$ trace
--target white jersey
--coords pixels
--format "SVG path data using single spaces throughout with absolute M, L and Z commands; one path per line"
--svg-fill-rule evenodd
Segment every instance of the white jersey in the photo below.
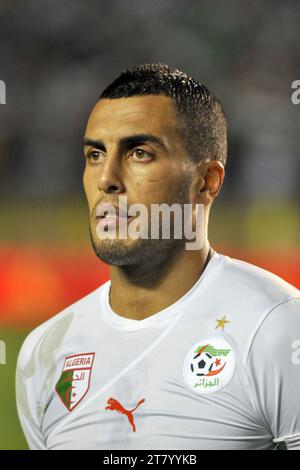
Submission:
M 204 272 L 194 286 L 179 300 L 167 308 L 141 321 L 124 318 L 112 311 L 109 301 L 110 281 L 34 330 L 26 339 L 19 355 L 17 370 L 17 407 L 24 432 L 31 449 L 273 449 L 279 441 L 285 441 L 288 449 L 300 449 L 300 292 L 276 276 L 255 266 L 214 253 Z

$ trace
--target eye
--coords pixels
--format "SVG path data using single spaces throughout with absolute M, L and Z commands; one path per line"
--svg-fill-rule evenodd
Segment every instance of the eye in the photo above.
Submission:
M 95 164 L 100 163 L 100 162 L 103 157 L 102 153 L 100 151 L 96 150 L 92 150 L 87 153 L 86 158 L 93 164 Z
M 153 155 L 146 151 L 140 148 L 137 148 L 132 151 L 132 153 L 128 156 L 136 161 L 148 161 L 152 160 L 153 156 Z

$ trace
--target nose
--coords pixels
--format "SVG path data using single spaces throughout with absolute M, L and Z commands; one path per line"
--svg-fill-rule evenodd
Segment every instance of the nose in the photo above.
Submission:
M 98 186 L 100 190 L 106 193 L 114 193 L 118 194 L 123 193 L 125 188 L 123 183 L 121 163 L 119 157 L 116 152 L 116 154 L 107 155 L 107 156 L 101 166 L 101 171 L 98 182 Z

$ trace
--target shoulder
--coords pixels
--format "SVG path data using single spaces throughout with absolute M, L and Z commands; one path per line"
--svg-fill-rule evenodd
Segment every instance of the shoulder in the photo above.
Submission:
M 226 282 L 228 288 L 232 288 L 236 289 L 238 287 L 243 295 L 248 295 L 250 302 L 254 297 L 254 295 L 260 299 L 260 302 L 264 302 L 273 304 L 280 303 L 294 297 L 300 297 L 300 291 L 295 287 L 285 281 L 280 277 L 264 269 L 244 261 L 231 258 L 227 256 L 223 256 L 225 273 L 224 281 Z
M 259 354 L 261 355 L 265 354 L 269 360 L 271 368 L 273 363 L 273 368 L 277 367 L 274 358 L 285 358 L 284 362 L 292 361 L 293 351 L 295 350 L 294 357 L 298 352 L 300 345 L 300 298 L 293 297 L 277 305 L 265 315 L 259 327 L 254 333 L 249 348 L 247 356 L 247 363 L 250 356 Z
M 74 324 L 78 319 L 83 317 L 87 318 L 91 315 L 96 314 L 100 291 L 106 283 L 91 293 L 77 301 L 52 317 L 31 331 L 24 341 L 20 350 L 17 363 L 18 369 L 24 369 L 30 363 L 32 364 L 37 361 L 42 362 L 43 357 L 50 354 L 52 357 L 63 342 L 65 337 Z
M 293 298 L 300 298 L 300 291 L 295 287 L 288 283 L 278 276 L 270 272 L 252 264 L 225 256 L 221 256 L 223 269 L 218 277 L 214 286 L 219 293 L 220 301 L 225 304 L 240 317 L 246 315 L 248 321 L 257 323 L 263 320 L 264 316 L 281 304 Z
M 250 351 L 257 339 L 265 336 L 266 332 L 270 327 L 272 332 L 271 339 L 275 347 L 282 341 L 288 341 L 286 323 L 292 324 L 295 318 L 300 320 L 299 307 L 300 291 L 279 277 L 272 273 L 252 264 L 221 255 L 222 261 L 222 270 L 214 284 L 215 293 L 218 292 L 218 301 L 230 322 L 226 331 L 236 343 L 242 355 L 243 363 L 246 363 Z

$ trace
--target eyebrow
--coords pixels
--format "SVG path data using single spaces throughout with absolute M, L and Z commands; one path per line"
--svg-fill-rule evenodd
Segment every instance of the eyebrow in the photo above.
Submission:
M 158 137 L 151 134 L 138 134 L 130 136 L 124 137 L 119 140 L 120 144 L 124 146 L 131 146 L 148 142 L 156 144 L 160 146 L 165 149 L 165 145 L 162 140 Z M 84 138 L 83 142 L 84 146 L 91 146 L 96 148 L 100 150 L 104 149 L 105 147 L 104 143 L 100 140 L 96 140 L 87 138 Z

